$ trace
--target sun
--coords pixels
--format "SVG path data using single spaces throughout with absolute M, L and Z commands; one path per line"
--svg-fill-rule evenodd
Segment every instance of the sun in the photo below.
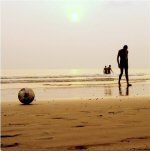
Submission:
M 80 9 L 79 8 L 71 7 L 67 9 L 67 17 L 70 22 L 76 23 L 80 21 L 82 17 L 82 14 Z
M 79 2 L 77 4 L 77 1 L 66 1 L 65 6 L 65 10 L 66 16 L 70 22 L 75 23 L 76 23 L 80 22 L 83 18 L 85 13 L 85 9 L 84 8 Z
M 71 15 L 71 21 L 74 22 L 78 22 L 79 20 L 79 14 L 77 12 L 73 12 Z

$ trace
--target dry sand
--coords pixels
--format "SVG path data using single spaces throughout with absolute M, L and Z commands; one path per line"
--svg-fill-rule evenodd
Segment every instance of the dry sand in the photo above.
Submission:
M 52 100 L 33 102 L 33 105 L 21 105 L 18 101 L 2 103 L 2 124 L 1 122 L 2 130 L 2 149 L 7 150 L 40 149 L 78 149 L 105 150 L 134 149 L 150 149 L 150 97 L 126 97 L 122 97 L 112 98 L 107 98 L 83 100 L 58 100 L 52 101 Z

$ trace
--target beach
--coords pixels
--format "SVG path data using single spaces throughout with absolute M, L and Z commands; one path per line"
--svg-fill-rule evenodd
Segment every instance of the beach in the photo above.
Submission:
M 11 72 L 3 73 L 1 79 L 1 144 L 2 150 L 33 150 L 70 149 L 107 150 L 146 150 L 150 149 L 149 140 L 150 142 L 150 94 L 149 96 L 150 88 L 150 76 L 149 72 L 143 72 L 142 70 L 134 71 L 129 75 L 130 81 L 133 85 L 127 88 L 124 75 L 121 82 L 121 87 L 118 87 L 118 74 L 105 76 L 97 70 L 93 71 L 89 70 L 87 73 L 73 74 L 68 71 L 56 74 L 54 71 L 35 71 L 22 73 L 19 69 L 18 73 L 14 71 Z M 18 91 L 24 87 L 32 88 L 35 94 L 35 100 L 29 105 L 23 105 L 18 99 Z M 48 74 L 49 73 L 55 73 L 53 74 Z
M 10 102 L 2 103 L 2 149 L 7 150 L 40 149 L 80 149 L 103 150 L 118 150 L 122 149 L 126 150 L 139 149 L 146 150 L 150 149 L 150 143 L 149 145 L 150 137 L 150 97 L 129 97 L 122 96 L 114 98 L 111 97 L 109 98 L 87 99 L 89 100 L 82 99 L 74 100 L 54 100 L 56 101 L 49 100 L 34 102 L 30 105 L 23 105 L 17 102 Z
M 34 151 L 57 150 L 150 150 L 150 56 L 149 33 L 150 1 L 107 0 L 23 0 L 2 0 L 1 7 L 1 51 L 0 90 L 1 118 L 1 150 L 14 150 L 21 151 L 30 150 Z

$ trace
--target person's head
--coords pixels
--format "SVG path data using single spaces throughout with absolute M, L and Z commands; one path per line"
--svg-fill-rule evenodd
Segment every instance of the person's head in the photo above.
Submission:
M 111 65 L 108 66 L 111 68 Z
M 124 50 L 127 50 L 128 48 L 127 44 L 126 46 L 125 44 L 123 47 Z

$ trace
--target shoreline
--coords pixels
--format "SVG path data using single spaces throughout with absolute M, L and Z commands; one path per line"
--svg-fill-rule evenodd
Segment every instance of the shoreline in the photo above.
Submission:
M 47 87 L 38 87 L 32 88 L 35 94 L 35 98 L 37 101 L 42 100 L 48 100 L 46 99 L 56 100 L 61 99 L 61 100 L 73 98 L 78 99 L 92 99 L 108 97 L 116 97 L 125 96 L 129 97 L 144 96 L 148 96 L 150 91 L 150 83 L 148 82 L 138 83 L 138 82 L 127 88 L 126 83 L 123 83 L 121 87 L 119 88 L 117 84 L 115 85 L 108 85 L 100 86 L 94 87 L 96 86 L 84 87 L 59 87 L 55 88 Z M 30 85 L 22 85 L 21 88 L 19 88 L 1 89 L 1 92 L 2 102 L 7 101 L 7 102 L 18 101 L 18 93 L 22 87 L 30 87 Z
M 121 100 L 122 99 L 126 101 L 126 100 L 133 99 L 147 99 L 149 98 L 150 100 L 150 95 L 145 95 L 133 96 L 129 96 L 124 95 L 120 96 L 103 96 L 99 97 L 87 98 L 71 97 L 73 98 L 69 97 L 71 98 L 59 98 L 51 99 L 47 100 L 49 99 L 38 100 L 36 99 L 32 101 L 33 102 L 28 105 L 44 104 L 43 103 L 45 104 L 47 102 L 51 103 L 52 102 L 56 102 L 60 103 L 63 102 L 61 103 L 77 102 L 86 101 L 84 102 L 91 101 L 104 101 L 111 102 L 119 100 L 117 99 Z M 14 100 L 8 100 L 4 102 L 5 101 L 1 101 L 1 105 L 8 105 L 6 104 L 10 103 L 8 104 L 25 105 L 21 103 L 18 98 Z
M 106 98 L 94 100 L 83 99 L 57 100 L 53 101 L 49 100 L 45 101 L 41 100 L 36 102 L 31 105 L 21 105 L 20 102 L 1 102 L 2 110 L 2 150 L 8 150 L 37 149 L 92 149 L 96 150 L 103 149 L 109 150 L 130 149 L 150 149 L 149 141 L 150 141 L 150 96 L 144 97 L 129 97 L 122 96 L 115 98 Z

